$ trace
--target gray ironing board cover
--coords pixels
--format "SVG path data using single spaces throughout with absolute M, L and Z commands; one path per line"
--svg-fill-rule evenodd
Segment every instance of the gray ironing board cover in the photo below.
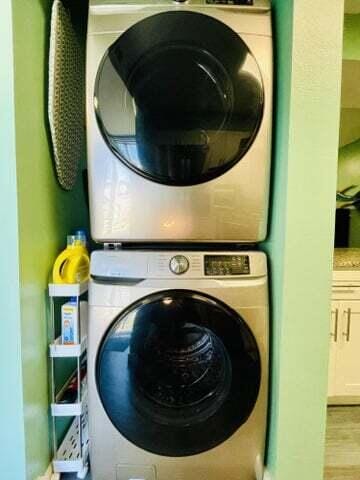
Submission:
M 85 120 L 84 49 L 73 26 L 70 12 L 63 4 L 61 0 L 54 0 L 52 8 L 49 59 L 48 116 L 49 120 L 55 166 L 58 179 L 61 186 L 67 190 L 71 190 L 75 185 L 81 161 L 85 154 Z

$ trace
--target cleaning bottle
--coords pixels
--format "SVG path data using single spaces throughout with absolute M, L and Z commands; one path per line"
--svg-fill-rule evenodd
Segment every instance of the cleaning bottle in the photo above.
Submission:
M 54 264 L 53 271 L 53 283 L 81 283 L 87 281 L 89 277 L 89 267 L 90 263 L 89 256 L 86 245 L 86 236 L 84 231 L 80 230 L 73 235 L 69 235 L 67 238 L 67 248 L 59 254 Z

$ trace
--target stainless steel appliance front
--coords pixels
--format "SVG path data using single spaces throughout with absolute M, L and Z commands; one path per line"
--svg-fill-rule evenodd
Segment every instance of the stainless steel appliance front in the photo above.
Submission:
M 99 251 L 92 254 L 91 270 L 92 278 L 89 291 L 89 334 L 88 359 L 89 410 L 92 476 L 93 480 L 128 480 L 132 479 L 161 480 L 220 480 L 262 480 L 266 431 L 268 375 L 268 304 L 266 256 L 259 252 L 167 252 L 131 251 L 103 252 Z M 170 269 L 172 259 L 180 256 L 187 259 L 188 269 L 180 275 Z
M 136 241 L 257 242 L 266 237 L 271 147 L 272 83 L 272 44 L 270 11 L 264 0 L 251 7 L 226 7 L 198 1 L 179 4 L 158 1 L 154 4 L 92 1 L 90 6 L 87 53 L 87 118 L 90 209 L 92 237 L 99 242 L 118 241 Z

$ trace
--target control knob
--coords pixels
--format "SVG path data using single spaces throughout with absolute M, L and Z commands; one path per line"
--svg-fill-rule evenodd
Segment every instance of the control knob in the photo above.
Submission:
M 172 257 L 170 261 L 169 267 L 172 273 L 177 274 L 175 275 L 180 275 L 186 272 L 189 268 L 189 261 L 185 256 L 181 255 L 177 255 L 173 257 Z

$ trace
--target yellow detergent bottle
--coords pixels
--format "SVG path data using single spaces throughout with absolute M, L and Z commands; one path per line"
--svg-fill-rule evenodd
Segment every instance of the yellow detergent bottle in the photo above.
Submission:
M 67 248 L 59 254 L 54 264 L 53 271 L 53 282 L 62 284 L 67 283 L 71 284 L 84 282 L 88 280 L 89 276 L 89 267 L 90 263 L 89 256 L 86 246 L 86 237 L 83 231 L 79 231 L 74 235 L 69 235 L 67 238 Z

